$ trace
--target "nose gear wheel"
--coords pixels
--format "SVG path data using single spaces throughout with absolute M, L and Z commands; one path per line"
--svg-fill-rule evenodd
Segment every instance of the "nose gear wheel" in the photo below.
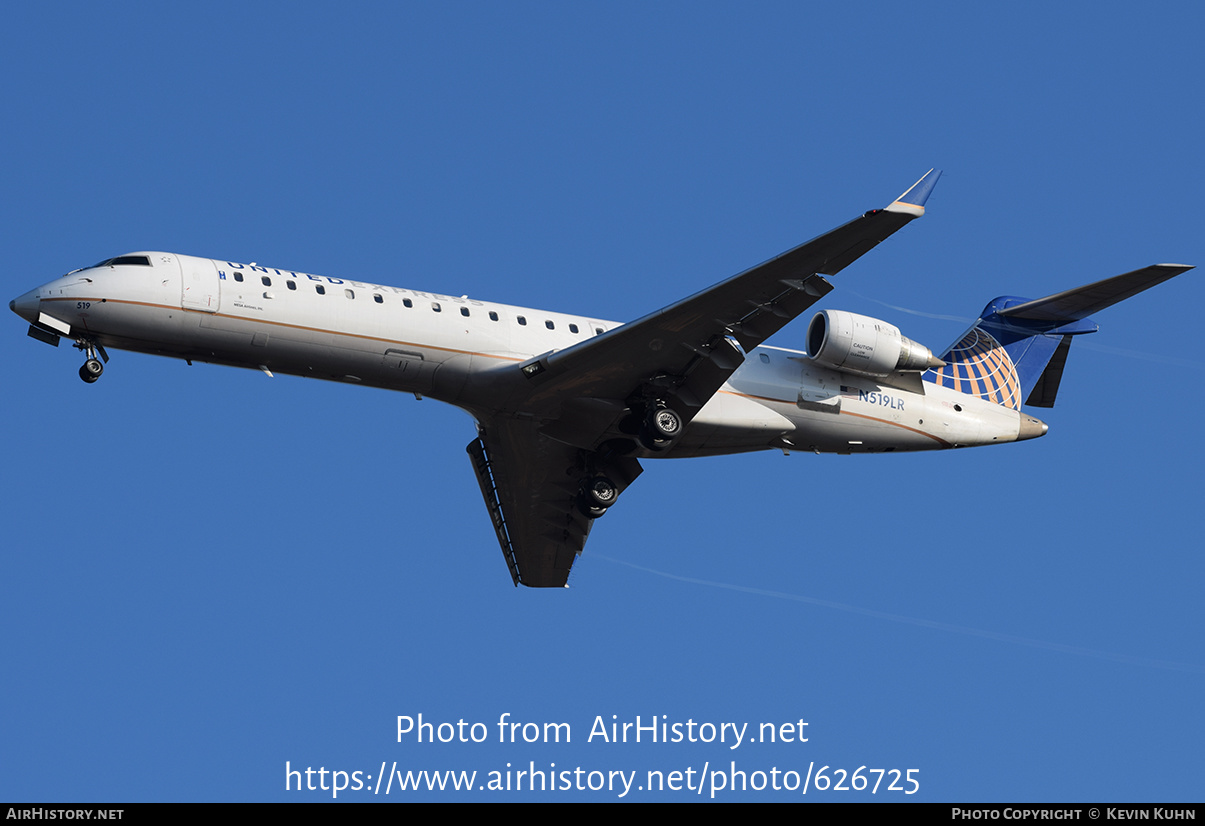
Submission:
M 103 347 L 88 339 L 78 339 L 75 344 L 75 348 L 84 351 L 87 359 L 79 370 L 80 378 L 87 383 L 93 383 L 97 381 L 104 371 L 104 365 L 101 359 L 107 362 L 109 358 Z

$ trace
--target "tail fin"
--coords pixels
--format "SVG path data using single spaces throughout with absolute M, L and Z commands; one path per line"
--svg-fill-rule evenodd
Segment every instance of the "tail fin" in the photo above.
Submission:
M 1053 408 L 1073 335 L 1095 332 L 1099 327 L 1088 316 L 1193 268 L 1185 265 L 1159 264 L 1035 300 L 1004 296 L 991 301 L 971 329 L 940 356 L 946 366 L 926 372 L 924 379 L 1019 411 L 1021 404 Z

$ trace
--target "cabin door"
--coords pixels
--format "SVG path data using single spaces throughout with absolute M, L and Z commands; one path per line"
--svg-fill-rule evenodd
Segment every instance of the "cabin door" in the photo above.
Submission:
M 185 309 L 196 310 L 213 313 L 217 312 L 220 306 L 220 281 L 216 267 L 211 260 L 186 256 L 179 256 L 182 276 L 182 291 L 181 306 Z

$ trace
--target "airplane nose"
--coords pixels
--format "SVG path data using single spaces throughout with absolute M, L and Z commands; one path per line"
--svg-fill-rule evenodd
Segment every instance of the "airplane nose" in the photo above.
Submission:
M 40 300 L 37 290 L 33 290 L 9 302 L 10 309 L 16 314 L 30 323 L 34 323 L 37 319 L 40 309 Z

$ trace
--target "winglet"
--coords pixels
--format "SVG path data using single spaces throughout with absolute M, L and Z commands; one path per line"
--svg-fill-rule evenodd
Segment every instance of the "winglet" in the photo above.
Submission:
M 885 211 L 903 213 L 918 217 L 924 215 L 924 205 L 941 174 L 941 170 L 932 169 L 885 209 Z

